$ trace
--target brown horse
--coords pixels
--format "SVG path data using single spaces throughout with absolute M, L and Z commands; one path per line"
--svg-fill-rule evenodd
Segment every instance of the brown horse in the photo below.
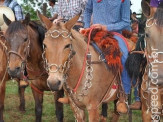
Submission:
M 4 36 L 3 32 L 0 32 L 0 122 L 3 122 L 3 115 L 4 105 L 5 89 L 5 85 L 7 80 L 9 80 L 9 77 L 7 71 L 7 55 L 8 51 L 6 50 L 8 50 L 7 43 Z M 16 80 L 18 83 L 18 88 L 20 100 L 19 110 L 24 112 L 25 110 L 25 101 L 24 94 L 25 88 L 20 87 L 20 82 L 17 78 Z
M 163 88 L 163 73 L 162 75 L 163 69 L 163 22 L 163 4 L 160 4 L 160 5 L 157 9 L 156 13 L 153 12 L 148 3 L 143 0 L 142 3 L 142 7 L 144 15 L 147 17 L 146 25 L 145 30 L 145 36 L 144 40 L 146 44 L 145 50 L 144 53 L 146 57 L 147 61 L 147 64 L 144 76 L 143 77 L 143 81 L 141 87 L 141 91 L 142 109 L 142 114 L 143 122 L 157 121 L 161 121 L 161 114 L 163 114 Z
M 8 25 L 8 29 L 6 30 L 5 37 L 9 46 L 9 50 L 8 51 L 9 57 L 8 72 L 10 76 L 15 78 L 22 79 L 24 76 L 24 71 L 28 71 L 27 72 L 29 80 L 31 79 L 31 86 L 33 94 L 35 101 L 35 108 L 36 120 L 37 122 L 41 122 L 42 110 L 43 96 L 43 92 L 45 91 L 49 91 L 49 89 L 47 85 L 47 77 L 48 75 L 45 68 L 44 67 L 44 63 L 42 57 L 43 50 L 42 47 L 42 42 L 44 38 L 45 32 L 46 30 L 40 25 L 35 22 L 31 21 L 30 20 L 30 16 L 28 13 L 25 18 L 25 20 L 21 21 L 17 21 L 11 22 L 5 15 L 3 16 L 6 24 Z M 61 91 L 56 93 L 55 97 L 56 111 L 57 118 L 59 122 L 63 122 L 63 105 L 57 101 L 57 99 L 63 96 L 63 91 Z
M 119 81 L 118 71 L 116 69 L 114 73 L 110 70 L 106 70 L 105 63 L 92 64 L 88 62 L 95 61 L 99 62 L 99 55 L 91 45 L 89 48 L 90 54 L 87 55 L 87 59 L 86 72 L 82 67 L 83 62 L 85 55 L 87 45 L 85 41 L 85 37 L 76 31 L 71 29 L 78 19 L 79 15 L 73 18 L 65 23 L 60 22 L 56 23 L 52 23 L 44 16 L 38 13 L 40 19 L 47 29 L 46 37 L 43 42 L 45 49 L 44 49 L 46 65 L 49 71 L 48 76 L 49 74 L 47 81 L 48 85 L 52 91 L 59 91 L 64 85 L 64 89 L 67 94 L 69 98 L 71 107 L 74 112 L 75 117 L 78 122 L 86 122 L 85 117 L 84 110 L 87 109 L 89 116 L 89 122 L 99 122 L 100 119 L 99 114 L 99 107 L 102 103 L 106 103 L 113 100 L 117 99 L 117 89 L 112 90 L 112 86 Z M 78 81 L 79 76 L 81 80 L 80 84 Z M 83 70 L 83 76 L 80 75 Z M 119 116 L 117 114 L 117 119 Z
M 8 75 L 6 74 L 7 70 L 6 72 L 7 64 L 7 58 L 6 54 L 7 48 L 5 44 L 5 40 L 3 35 L 4 34 L 0 32 L 0 122 L 3 122 L 3 116 L 4 104 L 5 90 L 5 86 L 6 82 L 8 79 Z

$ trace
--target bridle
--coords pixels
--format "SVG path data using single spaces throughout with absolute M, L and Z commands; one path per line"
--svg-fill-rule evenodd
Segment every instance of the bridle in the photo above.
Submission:
M 24 70 L 25 70 L 25 66 L 27 62 L 27 58 L 29 57 L 30 47 L 30 43 L 31 45 L 30 39 L 26 40 L 28 41 L 28 43 L 24 50 L 26 52 L 25 55 L 25 56 L 20 55 L 18 52 L 12 50 L 8 51 L 8 57 L 10 57 L 11 54 L 13 54 L 20 58 L 22 62 L 21 63 L 21 69 Z M 9 58 L 8 59 L 8 64 L 9 62 Z M 8 66 L 8 68 L 9 68 L 9 67 Z
M 68 59 L 62 64 L 57 65 L 59 64 L 52 64 L 48 63 L 48 61 L 45 56 L 46 51 L 45 50 L 46 48 L 44 44 L 43 46 L 43 50 L 42 57 L 44 62 L 44 66 L 47 72 L 50 73 L 55 73 L 57 72 L 64 73 L 64 77 L 65 76 L 70 67 L 71 63 L 71 60 L 74 55 L 75 55 L 75 51 L 73 49 L 72 44 L 70 44 L 70 51 L 68 57 Z M 62 30 L 63 31 L 56 30 L 52 30 L 54 31 L 49 30 L 45 35 L 45 38 L 49 37 L 49 36 L 53 38 L 54 39 L 59 38 L 57 37 L 61 36 L 66 39 L 69 38 L 72 40 L 71 32 L 70 34 L 68 31 Z M 55 67 L 55 69 L 53 70 L 50 69 L 53 67 Z

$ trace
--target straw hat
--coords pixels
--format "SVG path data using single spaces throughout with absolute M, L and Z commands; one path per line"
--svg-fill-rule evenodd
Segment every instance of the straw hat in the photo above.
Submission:
M 13 12 L 9 7 L 1 6 L 0 7 L 0 27 L 2 31 L 5 31 L 7 29 L 7 25 L 5 23 L 3 19 L 3 14 L 5 14 L 11 21 L 15 21 L 15 16 Z

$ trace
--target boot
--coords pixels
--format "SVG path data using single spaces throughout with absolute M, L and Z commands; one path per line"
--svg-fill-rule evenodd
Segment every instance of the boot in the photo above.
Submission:
M 127 100 L 127 95 L 125 96 L 120 96 L 120 97 L 116 105 L 117 108 L 117 112 L 124 114 L 128 113 L 128 106 L 126 102 Z
M 69 104 L 69 100 L 68 97 L 63 97 L 65 98 L 60 98 L 59 97 L 58 102 L 65 104 Z
M 139 101 L 137 101 L 135 102 L 128 107 L 131 109 L 136 110 L 140 110 L 141 108 L 141 102 Z
M 20 80 L 20 87 L 24 87 L 24 88 L 28 86 L 29 84 L 29 82 L 24 80 Z

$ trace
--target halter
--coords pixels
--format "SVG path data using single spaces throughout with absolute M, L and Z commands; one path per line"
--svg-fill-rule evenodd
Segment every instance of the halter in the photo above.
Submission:
M 26 51 L 25 49 L 26 53 L 26 54 L 23 58 L 23 56 L 19 54 L 15 51 L 12 50 L 8 52 L 8 57 L 12 54 L 16 55 L 17 56 L 22 60 L 21 65 L 21 69 L 24 69 L 25 67 L 25 65 L 27 61 L 27 57 L 29 56 L 30 48 L 30 38 L 28 41 L 28 44 L 26 48 L 25 47 Z M 8 62 L 9 64 L 9 61 Z
M 44 62 L 44 66 L 47 71 L 47 72 L 51 73 L 55 73 L 58 72 L 62 73 L 68 70 L 70 67 L 72 57 L 76 54 L 75 53 L 73 49 L 72 44 L 71 44 L 70 48 L 70 52 L 68 58 L 64 63 L 59 65 L 57 64 L 49 64 L 48 61 L 45 56 L 46 50 L 45 52 L 45 47 L 43 44 L 43 50 L 42 57 Z M 49 37 L 49 36 L 55 39 L 57 38 L 61 35 L 62 37 L 66 39 L 69 38 L 72 40 L 71 33 L 67 32 L 69 31 L 61 30 L 63 31 L 56 30 L 52 30 L 54 31 L 49 31 L 45 34 L 45 38 Z M 55 67 L 55 70 L 51 70 L 52 67 Z

